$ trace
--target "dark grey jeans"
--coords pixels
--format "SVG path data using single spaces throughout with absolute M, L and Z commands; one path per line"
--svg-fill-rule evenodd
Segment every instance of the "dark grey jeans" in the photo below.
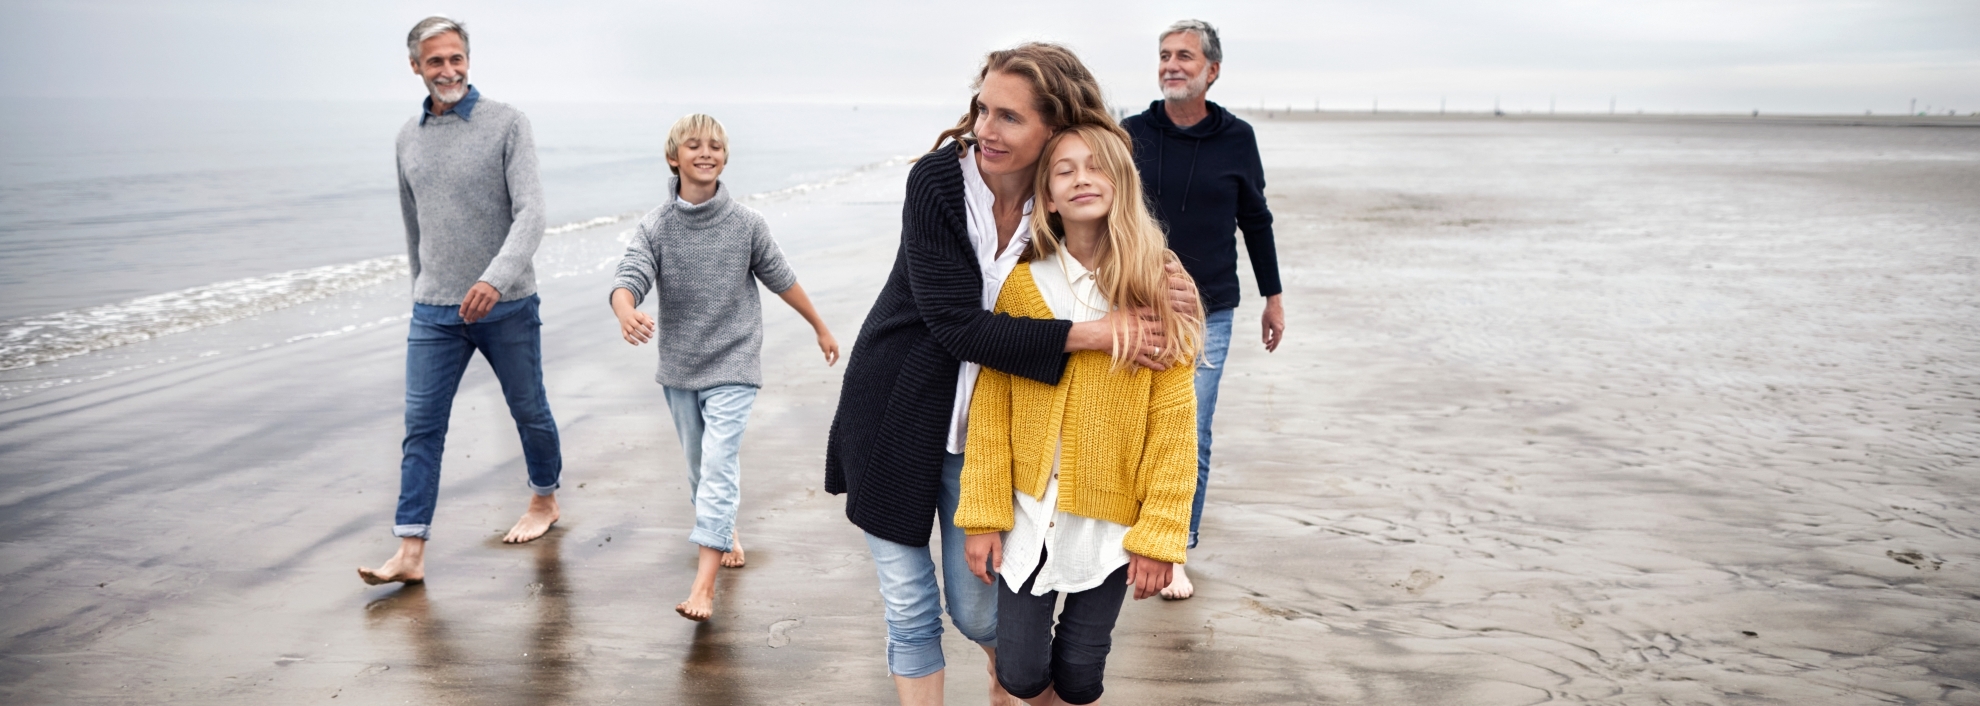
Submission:
M 1088 704 L 1098 700 L 1104 691 L 1103 678 L 1106 658 L 1111 648 L 1111 635 L 1125 597 L 1127 566 L 1122 566 L 1095 588 L 1066 595 L 1064 610 L 1058 614 L 1055 631 L 1053 611 L 1060 595 L 1056 591 L 1040 596 L 1030 596 L 1038 570 L 1013 593 L 1006 578 L 1000 582 L 998 593 L 998 630 L 997 679 L 1009 693 L 1023 699 L 1034 698 L 1052 686 L 1063 701 L 1074 704 Z

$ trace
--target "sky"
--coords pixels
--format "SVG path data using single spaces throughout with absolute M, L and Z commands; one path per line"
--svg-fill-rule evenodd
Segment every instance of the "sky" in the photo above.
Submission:
M 426 14 L 445 14 L 465 22 L 472 36 L 472 80 L 486 92 L 512 101 L 964 104 L 983 52 L 1028 40 L 1056 41 L 1072 47 L 1101 79 L 1113 104 L 1138 107 L 1155 98 L 1156 35 L 1173 20 L 1198 17 L 1219 27 L 1225 48 L 1223 77 L 1209 97 L 1225 105 L 1366 110 L 1480 110 L 1590 112 L 1681 112 L 1902 113 L 1912 110 L 1980 112 L 1980 0 L 1728 0 L 1262 1 L 925 2 L 613 1 L 560 3 L 448 0 L 415 3 L 366 0 L 316 3 L 174 0 L 0 0 L 0 96 L 262 99 L 416 100 L 423 92 L 405 60 L 404 33 Z

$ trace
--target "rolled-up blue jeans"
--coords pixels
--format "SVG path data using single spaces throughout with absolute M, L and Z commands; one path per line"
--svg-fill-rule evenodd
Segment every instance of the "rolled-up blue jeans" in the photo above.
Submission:
M 941 646 L 943 597 L 945 593 L 950 616 L 958 631 L 972 641 L 994 650 L 997 643 L 997 585 L 983 583 L 970 572 L 964 550 L 965 532 L 954 525 L 954 515 L 958 504 L 964 455 L 945 454 L 937 522 L 941 536 L 941 587 L 937 582 L 937 569 L 928 546 L 912 547 L 865 534 L 877 569 L 888 628 L 888 667 L 893 675 L 910 678 L 924 677 L 945 669 L 945 661 Z
M 695 524 L 688 539 L 695 544 L 726 552 L 732 549 L 734 527 L 740 501 L 740 480 L 739 447 L 758 389 L 749 385 L 733 384 L 698 390 L 686 390 L 663 386 L 670 412 L 687 460 L 690 502 L 694 508 Z
M 1193 498 L 1187 548 L 1196 548 L 1209 478 L 1212 440 L 1212 423 L 1216 406 L 1220 381 L 1229 347 L 1232 330 L 1234 309 L 1225 309 L 1206 314 L 1204 350 L 1193 378 L 1197 402 L 1198 466 L 1196 490 Z
M 534 296 L 496 304 L 484 317 L 469 325 L 460 318 L 459 307 L 415 304 L 409 329 L 406 368 L 405 436 L 402 446 L 401 490 L 395 517 L 394 535 L 428 539 L 436 504 L 444 443 L 459 382 L 475 352 L 479 351 L 495 373 L 520 436 L 528 472 L 528 486 L 536 495 L 549 495 L 559 488 L 561 469 L 560 441 L 543 382 L 538 297 Z

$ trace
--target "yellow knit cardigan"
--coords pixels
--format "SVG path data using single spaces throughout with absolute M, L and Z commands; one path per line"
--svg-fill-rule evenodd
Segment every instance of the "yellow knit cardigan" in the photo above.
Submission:
M 1161 561 L 1183 564 L 1196 477 L 1197 436 L 1193 365 L 1186 361 L 1159 372 L 1137 367 L 1131 372 L 1116 372 L 1106 351 L 1084 351 L 1073 353 L 1057 386 L 982 368 L 971 404 L 960 499 L 954 523 L 972 535 L 1013 529 L 1013 490 L 1042 499 L 1052 471 L 1056 442 L 1063 441 L 1057 509 L 1131 527 L 1123 542 L 1128 552 Z M 1016 267 L 1001 289 L 995 311 L 1023 318 L 1055 318 L 1034 282 L 1029 262 Z

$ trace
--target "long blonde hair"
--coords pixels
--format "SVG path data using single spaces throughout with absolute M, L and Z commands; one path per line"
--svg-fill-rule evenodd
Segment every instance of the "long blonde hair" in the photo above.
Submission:
M 1199 300 L 1189 313 L 1175 311 L 1170 302 L 1166 263 L 1178 260 L 1166 246 L 1166 236 L 1148 210 L 1129 146 L 1119 127 L 1109 122 L 1073 125 L 1053 136 L 1045 146 L 1034 183 L 1035 198 L 1050 199 L 1050 159 L 1065 138 L 1076 135 L 1088 145 L 1103 175 L 1113 184 L 1114 196 L 1108 215 L 1094 273 L 1097 289 L 1113 309 L 1146 308 L 1153 311 L 1158 321 L 1150 323 L 1133 316 L 1124 327 L 1117 318 L 1113 331 L 1112 357 L 1116 371 L 1129 369 L 1136 355 L 1134 345 L 1147 325 L 1159 326 L 1168 342 L 1154 360 L 1168 366 L 1190 364 L 1203 349 L 1205 315 Z M 1029 262 L 1064 251 L 1062 217 L 1041 206 L 1032 209 L 1030 223 L 1032 238 L 1024 257 Z

